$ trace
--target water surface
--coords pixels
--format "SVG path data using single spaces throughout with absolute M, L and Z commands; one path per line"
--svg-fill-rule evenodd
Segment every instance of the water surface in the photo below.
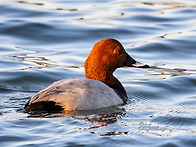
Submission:
M 8 0 L 6 1 L 0 0 L 0 75 L 0 142 L 1 146 L 101 146 L 147 146 L 157 147 L 180 146 L 184 147 L 196 145 L 196 48 L 196 2 L 193 0 L 182 1 L 168 0 L 157 0 L 156 2 L 151 0 L 124 0 L 79 1 L 75 0 L 70 1 L 66 0 L 26 0 L 22 1 L 16 0 Z M 125 88 L 129 98 L 126 105 L 93 111 L 62 114 L 50 114 L 32 115 L 19 112 L 31 97 L 37 92 L 53 82 L 65 78 L 72 78 L 79 77 L 84 78 L 84 62 L 94 44 L 103 39 L 109 37 L 117 39 L 124 45 L 126 50 L 131 56 L 139 61 L 150 64 L 152 69 L 121 68 L 115 71 L 115 76 L 121 81 Z

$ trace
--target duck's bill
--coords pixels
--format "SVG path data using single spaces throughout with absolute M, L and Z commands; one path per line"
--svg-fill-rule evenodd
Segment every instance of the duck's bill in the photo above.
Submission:
M 133 65 L 131 67 L 144 68 L 150 68 L 150 66 L 139 62 L 137 60 L 135 64 L 131 64 Z
M 139 62 L 135 60 L 130 56 L 126 53 L 127 57 L 126 55 L 126 60 L 124 64 L 124 66 L 132 67 L 143 68 L 150 68 L 150 66 Z

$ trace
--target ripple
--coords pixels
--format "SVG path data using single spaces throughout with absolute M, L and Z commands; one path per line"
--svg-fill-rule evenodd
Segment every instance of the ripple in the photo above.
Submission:
M 195 117 L 196 76 L 195 51 L 195 40 L 196 4 L 194 0 L 185 1 L 180 0 L 178 1 L 160 0 L 156 1 L 148 0 L 115 1 L 111 0 L 97 1 L 92 1 L 88 0 L 84 1 L 53 0 L 47 1 L 15 0 L 9 0 L 0 2 L 1 21 L 0 26 L 0 112 L 0 144 L 3 146 L 104 146 L 155 146 L 195 146 L 195 126 L 196 122 Z M 117 107 L 85 112 L 80 112 L 33 115 L 27 114 L 20 111 L 24 106 L 33 94 L 55 81 L 66 78 L 84 77 L 84 62 L 94 44 L 100 40 L 108 37 L 115 38 L 121 42 L 127 51 L 134 59 L 150 65 L 151 69 L 121 68 L 115 71 L 115 75 L 122 83 L 127 91 L 128 97 L 127 104 Z
M 191 117 L 185 118 L 187 117 L 173 116 L 169 116 L 169 114 L 166 115 L 168 116 L 161 116 L 157 117 L 151 121 L 156 122 L 172 126 L 187 126 L 191 127 L 189 126 L 194 126 L 195 122 L 196 124 L 196 119 L 194 118 L 189 118 Z

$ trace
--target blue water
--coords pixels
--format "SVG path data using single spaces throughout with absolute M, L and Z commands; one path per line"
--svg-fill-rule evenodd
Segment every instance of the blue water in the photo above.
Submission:
M 8 146 L 12 147 L 27 146 L 114 146 L 178 147 L 196 146 L 196 1 L 192 0 L 155 0 L 97 0 L 73 1 L 63 0 L 0 0 L 0 36 L 0 146 Z M 29 99 L 37 92 L 53 82 L 60 79 L 67 78 L 84 77 L 84 62 L 96 42 L 109 37 L 118 39 L 123 45 L 128 53 L 134 58 L 144 63 L 149 64 L 152 68 L 148 69 L 126 68 L 121 68 L 115 71 L 115 76 L 121 81 L 127 92 L 129 98 L 126 105 L 93 111 L 62 114 L 47 114 L 33 115 L 22 113 L 18 110 L 22 109 Z

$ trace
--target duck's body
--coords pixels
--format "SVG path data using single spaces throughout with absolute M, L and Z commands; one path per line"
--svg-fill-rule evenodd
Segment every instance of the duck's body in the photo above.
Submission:
M 122 45 L 117 40 L 109 38 L 101 41 L 96 44 L 93 48 L 91 52 L 85 62 L 85 79 L 80 78 L 72 79 L 65 79 L 55 82 L 43 90 L 34 95 L 25 106 L 25 110 L 29 112 L 36 111 L 46 111 L 51 112 L 65 110 L 65 111 L 82 110 L 92 110 L 118 105 L 125 103 L 127 99 L 127 95 L 125 90 L 120 81 L 113 76 L 113 72 L 118 68 L 124 66 L 132 66 L 136 65 L 136 61 L 127 54 L 124 49 Z M 140 65 L 136 67 L 143 67 L 145 68 L 150 66 L 144 65 Z
M 62 106 L 57 108 L 59 109 L 66 110 L 66 111 L 79 110 L 89 110 L 100 109 L 100 108 L 123 104 L 123 102 L 121 98 L 114 92 L 114 90 L 109 87 L 105 84 L 99 81 L 90 79 L 80 78 L 76 78 L 74 79 L 63 79 L 59 81 L 55 82 L 43 90 L 39 92 L 31 98 L 26 108 L 29 111 L 34 111 L 43 110 L 46 106 L 48 102 L 55 102 L 55 105 Z M 46 105 L 43 105 L 44 101 Z M 43 104 L 41 106 L 40 103 L 42 103 Z

